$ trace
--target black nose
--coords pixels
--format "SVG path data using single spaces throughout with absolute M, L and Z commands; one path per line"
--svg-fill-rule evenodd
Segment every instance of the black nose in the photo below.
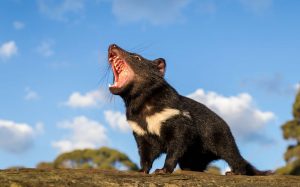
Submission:
M 111 49 L 119 48 L 116 44 L 112 44 L 108 47 Z

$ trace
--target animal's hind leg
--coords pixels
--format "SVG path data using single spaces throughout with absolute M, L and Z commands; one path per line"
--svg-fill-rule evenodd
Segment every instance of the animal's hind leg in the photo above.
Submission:
M 226 156 L 225 155 L 224 159 L 229 165 L 231 167 L 232 171 L 228 173 L 225 174 L 228 175 L 255 175 L 255 171 L 252 165 L 250 164 L 245 160 L 242 157 L 238 158 L 236 157 L 238 156 L 229 157 L 231 158 L 226 158 Z
M 186 153 L 179 161 L 179 165 L 182 170 L 195 171 L 203 172 L 207 167 L 209 163 L 213 160 L 218 159 L 213 155 L 204 154 L 193 152 L 189 152 L 191 153 Z
M 256 169 L 242 157 L 238 149 L 236 144 L 233 139 L 225 141 L 223 141 L 227 143 L 226 144 L 220 145 L 217 146 L 217 155 L 218 155 L 228 163 L 232 170 L 233 171 L 229 174 L 244 175 L 255 175 L 256 173 Z

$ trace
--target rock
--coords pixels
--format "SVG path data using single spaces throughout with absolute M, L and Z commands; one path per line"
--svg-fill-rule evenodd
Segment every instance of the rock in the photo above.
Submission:
M 8 170 L 0 170 L 0 186 L 3 187 L 76 187 L 89 187 L 102 186 L 106 187 L 113 186 L 132 186 L 141 187 L 145 186 L 149 187 L 162 186 L 168 187 L 187 186 L 221 186 L 225 187 L 228 186 L 232 187 L 239 186 L 247 186 L 264 187 L 268 186 L 275 187 L 300 187 L 300 176 L 285 176 L 281 175 L 263 176 L 223 176 L 198 172 L 188 172 L 184 171 L 163 175 L 155 175 L 153 174 L 149 175 L 133 172 L 110 171 L 91 169 L 51 169 L 47 170 L 37 169 L 12 169 Z

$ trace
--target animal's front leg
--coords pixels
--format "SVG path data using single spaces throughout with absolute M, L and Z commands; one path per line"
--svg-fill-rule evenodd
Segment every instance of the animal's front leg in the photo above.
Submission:
M 177 140 L 179 141 L 174 141 L 168 148 L 166 157 L 164 165 L 162 169 L 156 169 L 155 172 L 156 174 L 160 174 L 171 173 L 173 172 L 177 164 L 180 157 L 182 157 L 185 151 L 185 147 L 182 140 Z
M 151 152 L 150 147 L 146 147 L 144 144 L 143 146 L 139 146 L 140 163 L 141 169 L 139 171 L 144 173 L 147 174 L 149 173 L 151 168 L 152 168 L 152 166 L 154 159 L 152 155 L 151 157 Z
M 153 142 L 149 143 L 145 137 L 139 137 L 135 136 L 136 138 L 137 143 L 140 157 L 140 165 L 141 167 L 140 172 L 147 174 L 149 173 L 151 168 L 154 161 L 160 154 L 161 153 L 159 145 Z

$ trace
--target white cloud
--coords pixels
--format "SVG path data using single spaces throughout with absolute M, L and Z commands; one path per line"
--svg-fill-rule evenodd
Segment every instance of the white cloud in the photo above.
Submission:
M 25 100 L 26 100 L 30 101 L 39 99 L 39 97 L 38 93 L 32 90 L 31 88 L 27 87 L 25 90 Z
M 0 149 L 1 149 L 8 152 L 15 153 L 20 153 L 25 151 L 29 149 L 33 146 L 34 140 L 36 136 L 37 135 L 43 132 L 43 125 L 42 123 L 38 123 L 35 128 L 33 128 L 29 125 L 25 123 L 17 123 L 13 121 L 5 120 L 0 119 Z
M 18 50 L 16 43 L 13 41 L 9 41 L 5 43 L 0 46 L 0 58 L 5 59 L 11 58 L 13 56 L 17 54 Z
M 78 93 L 80 92 L 75 92 L 70 95 L 68 101 L 64 103 L 66 105 L 72 108 L 89 108 L 102 106 L 101 105 L 104 101 L 105 103 L 105 93 L 104 91 L 99 89 L 100 90 L 91 91 L 84 94 Z
M 45 130 L 44 129 L 44 124 L 42 122 L 38 122 L 35 127 L 35 134 L 40 135 L 40 134 L 44 134 Z
M 130 131 L 130 128 L 126 120 L 126 116 L 123 114 L 121 112 L 108 110 L 104 112 L 105 118 L 106 120 L 112 128 L 120 130 L 122 132 L 126 132 Z
M 218 0 L 202 0 L 198 2 L 193 0 L 118 0 L 96 0 L 92 1 L 78 0 L 63 0 L 59 1 L 55 0 L 37 0 L 38 10 L 44 15 L 51 19 L 66 22 L 77 22 L 84 18 L 84 13 L 86 4 L 91 2 L 98 6 L 100 3 L 112 3 L 112 13 L 120 23 L 128 23 L 145 22 L 154 25 L 160 25 L 171 24 L 177 22 L 185 21 L 184 10 L 188 5 L 194 3 L 193 6 L 200 5 L 197 7 L 200 12 L 207 14 L 215 14 L 219 5 Z M 227 2 L 232 1 L 239 4 L 245 8 L 256 14 L 260 14 L 271 8 L 274 0 L 231 0 Z
M 217 3 L 213 0 L 201 0 L 203 1 L 198 1 L 198 3 L 197 7 L 198 11 L 204 14 L 212 15 L 216 13 L 217 11 Z
M 13 22 L 13 26 L 16 30 L 20 30 L 24 28 L 25 26 L 25 24 L 23 22 L 19 21 L 15 21 Z
M 42 42 L 41 42 L 39 46 L 36 49 L 39 54 L 45 57 L 49 57 L 53 55 L 54 55 L 55 51 L 54 53 L 53 47 L 55 44 L 56 43 L 52 40 L 47 40 Z
M 84 0 L 64 0 L 60 1 L 50 0 L 38 0 L 38 7 L 40 12 L 45 15 L 51 19 L 59 21 L 67 22 L 82 17 L 81 13 L 83 12 L 84 8 Z
M 55 61 L 50 64 L 49 65 L 51 68 L 56 69 L 62 69 L 69 68 L 71 65 L 71 63 L 67 61 Z
M 93 149 L 102 146 L 106 144 L 108 139 L 106 134 L 106 130 L 103 125 L 99 123 L 84 116 L 77 116 L 79 117 L 75 117 L 72 121 L 65 121 L 58 124 L 59 129 L 60 128 L 67 129 L 70 131 L 69 135 L 65 138 L 61 140 L 53 142 L 52 146 L 56 148 L 61 152 L 66 152 L 71 151 L 76 149 L 93 148 Z
M 120 22 L 124 23 L 135 22 L 145 21 L 150 23 L 154 25 L 168 24 L 176 22 L 182 20 L 183 18 L 182 12 L 185 7 L 189 4 L 190 0 L 150 0 L 152 1 L 146 0 L 112 0 L 112 9 L 113 13 L 117 18 Z
M 266 111 L 267 112 L 262 111 L 255 106 L 252 97 L 246 93 L 242 93 L 238 95 L 234 96 L 226 97 L 217 93 L 213 92 L 206 92 L 202 89 L 198 89 L 193 93 L 187 96 L 198 101 L 206 105 L 207 106 L 223 118 L 228 124 L 233 132 L 234 135 L 242 139 L 246 140 L 252 136 L 259 137 L 257 135 L 264 126 L 269 122 L 275 118 L 275 116 L 272 112 Z
M 185 18 L 184 13 L 184 9 L 189 5 L 194 6 L 199 12 L 210 15 L 215 14 L 221 7 L 219 1 L 215 0 L 202 0 L 198 2 L 193 0 L 150 0 L 152 1 L 144 0 L 112 0 L 112 11 L 115 17 L 122 23 L 128 23 L 145 22 L 149 23 L 153 25 L 158 25 L 171 24 L 177 22 L 182 22 Z M 271 8 L 274 0 L 229 0 L 227 4 L 231 1 L 239 4 L 247 10 L 259 15 L 265 12 Z
M 294 90 L 295 88 L 296 92 L 299 92 L 300 90 L 300 83 L 298 83 L 294 85 Z
M 293 85 L 286 81 L 283 75 L 276 73 L 277 74 L 273 74 L 266 76 L 262 76 L 254 78 L 242 80 L 241 86 L 245 86 L 250 88 L 252 87 L 261 91 L 263 91 L 270 95 L 289 96 L 294 95 L 296 90 L 297 90 L 297 84 Z
M 272 4 L 273 4 L 273 0 L 237 0 L 247 9 L 248 9 L 253 12 L 257 14 L 261 14 L 262 13 L 270 8 L 271 8 Z

